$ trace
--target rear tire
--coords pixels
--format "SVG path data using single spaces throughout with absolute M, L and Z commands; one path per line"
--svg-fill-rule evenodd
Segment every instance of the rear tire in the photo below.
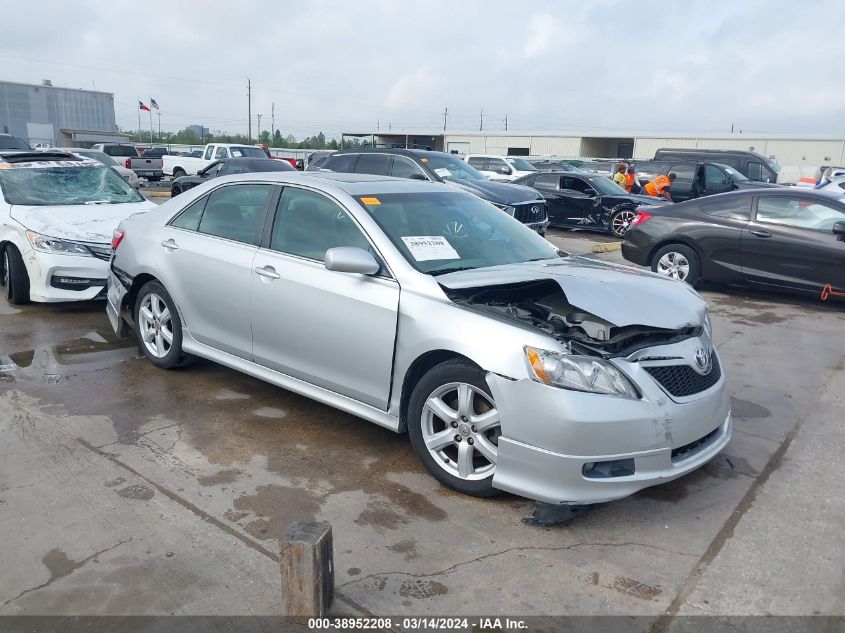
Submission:
M 134 308 L 135 331 L 141 350 L 149 361 L 160 368 L 169 369 L 186 366 L 192 363 L 195 357 L 182 351 L 182 324 L 175 304 L 163 285 L 155 280 L 145 284 L 138 293 Z
M 182 188 L 178 185 L 173 185 L 171 189 L 171 198 L 177 196 L 182 193 Z
M 651 270 L 659 274 L 684 281 L 695 287 L 701 280 L 701 266 L 699 257 L 693 249 L 683 244 L 669 244 L 656 252 L 651 260 Z
M 439 364 L 427 372 L 416 385 L 410 399 L 407 415 L 408 432 L 413 449 L 427 470 L 441 483 L 462 493 L 478 497 L 491 497 L 502 493 L 491 485 L 496 467 L 498 437 L 501 433 L 501 425 L 483 370 L 465 360 L 455 359 Z
M 173 170 L 173 174 L 172 175 L 174 179 L 180 177 L 187 175 L 184 169 L 178 167 Z
M 0 267 L 2 271 L 0 278 L 7 301 L 14 305 L 23 305 L 30 302 L 30 281 L 23 261 L 19 251 L 13 244 L 7 244 L 0 251 Z
M 617 238 L 623 238 L 631 222 L 636 216 L 637 212 L 635 208 L 630 206 L 617 206 L 612 211 L 608 223 L 608 233 Z

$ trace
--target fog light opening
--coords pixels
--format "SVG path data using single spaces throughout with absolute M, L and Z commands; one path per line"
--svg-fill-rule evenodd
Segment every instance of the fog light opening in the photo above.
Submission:
M 633 458 L 627 459 L 585 463 L 582 468 L 582 474 L 585 478 L 592 479 L 602 479 L 631 476 L 635 474 L 635 463 Z

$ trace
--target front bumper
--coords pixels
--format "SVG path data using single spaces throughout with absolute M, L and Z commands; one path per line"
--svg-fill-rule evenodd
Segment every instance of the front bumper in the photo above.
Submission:
M 90 300 L 99 297 L 105 288 L 108 274 L 108 262 L 91 256 L 66 255 L 46 253 L 30 249 L 22 255 L 30 283 L 30 299 L 35 302 L 57 302 Z
M 496 488 L 543 502 L 557 504 L 593 504 L 623 498 L 643 488 L 670 481 L 696 469 L 718 454 L 730 440 L 732 432 L 730 397 L 726 389 L 724 376 L 712 387 L 693 397 L 674 400 L 642 370 L 631 365 L 624 368 L 644 394 L 640 400 L 584 393 L 550 387 L 528 379 L 513 380 L 489 373 L 487 379 L 502 422 L 502 435 L 499 439 L 497 463 L 493 484 Z M 597 470 L 594 465 L 606 463 Z

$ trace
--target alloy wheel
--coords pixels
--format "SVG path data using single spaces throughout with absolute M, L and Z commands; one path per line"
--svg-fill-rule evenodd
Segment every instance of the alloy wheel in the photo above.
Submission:
M 479 480 L 490 476 L 496 468 L 498 436 L 502 433 L 499 415 L 491 398 L 478 388 L 468 383 L 457 382 L 444 384 L 432 392 L 426 400 L 422 415 L 422 438 L 430 454 L 439 467 L 451 475 L 467 481 Z
M 611 224 L 611 230 L 615 236 L 620 237 L 624 236 L 633 220 L 636 216 L 636 212 L 632 210 L 623 210 L 614 215 Z
M 659 260 L 657 266 L 657 272 L 662 275 L 681 280 L 686 280 L 690 271 L 690 264 L 687 258 L 681 253 L 671 251 L 664 254 Z
M 138 314 L 138 324 L 142 340 L 148 352 L 157 358 L 163 358 L 169 353 L 173 343 L 172 319 L 169 309 L 163 299 L 155 293 L 149 293 L 143 297 Z

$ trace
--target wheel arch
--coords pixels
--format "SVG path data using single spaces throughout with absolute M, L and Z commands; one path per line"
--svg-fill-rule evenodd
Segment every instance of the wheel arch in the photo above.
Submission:
M 438 349 L 426 352 L 415 359 L 410 365 L 403 378 L 400 399 L 400 419 L 398 431 L 403 432 L 407 431 L 407 414 L 410 400 L 414 389 L 421 378 L 432 368 L 446 361 L 458 359 L 465 361 L 480 368 L 478 364 L 468 357 L 453 350 Z
M 162 281 L 150 273 L 140 273 L 133 278 L 130 286 L 123 300 L 124 306 L 131 318 L 133 327 L 137 326 L 134 322 L 135 303 L 141 288 L 147 283 L 151 281 L 155 281 L 163 285 Z

